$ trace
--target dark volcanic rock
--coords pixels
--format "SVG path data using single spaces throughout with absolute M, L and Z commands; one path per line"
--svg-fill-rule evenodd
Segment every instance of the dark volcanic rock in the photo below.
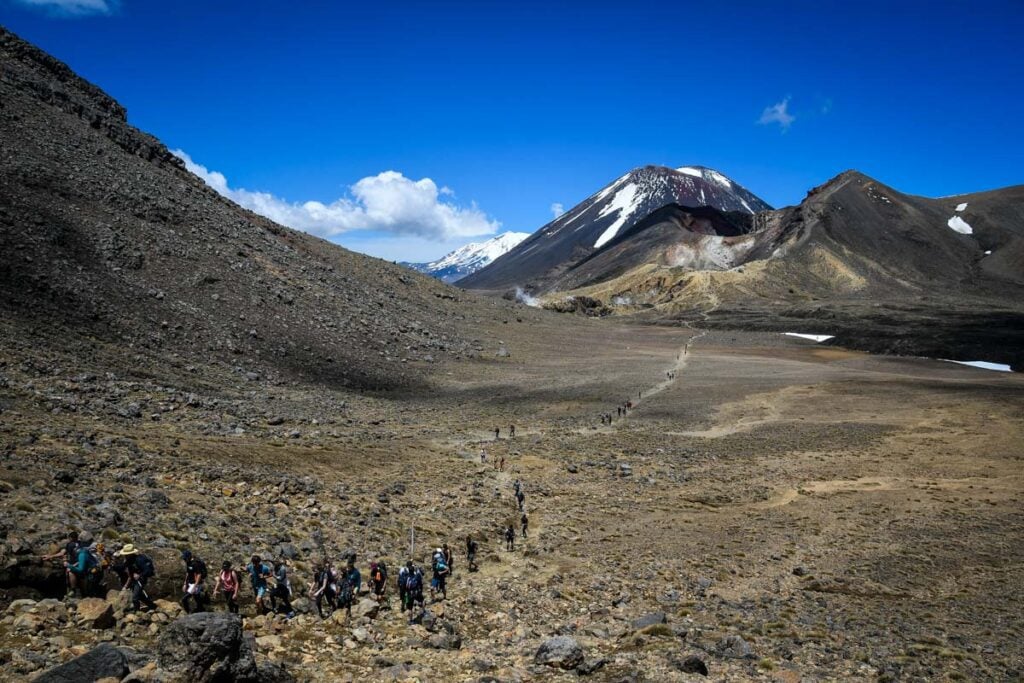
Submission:
M 173 673 L 184 675 L 188 680 L 203 683 L 218 681 L 258 681 L 258 672 L 252 647 L 242 628 L 242 620 L 237 614 L 205 612 L 188 615 L 177 620 L 162 631 L 158 646 L 158 663 L 161 668 Z
M 43 683 L 81 683 L 85 681 L 93 681 L 104 678 L 113 678 L 120 679 L 128 675 L 129 667 L 127 658 L 119 649 L 105 643 L 96 647 L 87 653 L 61 665 L 46 671 L 34 680 Z
M 556 636 L 543 642 L 538 649 L 534 658 L 535 663 L 565 669 L 573 669 L 584 662 L 584 653 L 582 648 L 576 640 L 568 636 Z

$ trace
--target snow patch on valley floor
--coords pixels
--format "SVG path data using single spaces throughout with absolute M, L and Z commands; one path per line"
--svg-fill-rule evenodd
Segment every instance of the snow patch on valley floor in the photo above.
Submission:
M 968 204 L 967 202 L 958 204 L 955 210 L 957 212 L 961 212 L 963 211 L 967 208 Z
M 783 335 L 806 339 L 820 343 L 834 338 L 834 335 L 823 335 L 800 333 L 787 332 Z
M 957 232 L 962 234 L 969 235 L 973 234 L 973 230 L 971 226 L 963 220 L 960 216 L 957 215 L 950 218 L 947 222 L 948 227 Z
M 987 370 L 1003 372 L 1012 372 L 1012 369 L 1010 365 L 984 361 L 960 361 L 945 359 L 938 359 L 944 362 L 956 363 L 959 364 Z

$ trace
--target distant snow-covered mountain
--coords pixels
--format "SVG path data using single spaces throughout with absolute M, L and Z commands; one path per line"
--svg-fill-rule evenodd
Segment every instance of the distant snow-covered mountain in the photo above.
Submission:
M 445 282 L 452 283 L 484 267 L 516 246 L 530 235 L 528 233 L 508 231 L 483 242 L 468 244 L 435 261 L 427 263 L 402 263 L 402 265 L 437 278 Z

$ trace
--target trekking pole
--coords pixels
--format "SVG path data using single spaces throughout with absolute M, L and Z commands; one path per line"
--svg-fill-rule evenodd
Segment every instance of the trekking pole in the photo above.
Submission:
M 414 546 L 415 548 L 415 529 L 413 525 L 410 530 L 410 559 L 415 555 Z

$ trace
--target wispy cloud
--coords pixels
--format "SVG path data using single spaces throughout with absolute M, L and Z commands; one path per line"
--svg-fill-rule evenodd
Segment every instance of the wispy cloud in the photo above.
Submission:
M 564 207 L 562 203 L 556 202 L 551 204 L 550 210 L 554 218 L 558 218 L 560 216 L 564 213 Z
M 354 231 L 377 231 L 399 235 L 410 235 L 436 241 L 493 234 L 501 227 L 500 222 L 490 219 L 472 202 L 468 207 L 441 200 L 442 196 L 453 197 L 454 193 L 447 187 L 439 188 L 430 177 L 415 181 L 395 171 L 387 171 L 361 179 L 349 188 L 349 196 L 343 196 L 326 205 L 318 201 L 290 202 L 269 193 L 231 187 L 223 174 L 197 163 L 183 150 L 173 150 L 174 154 L 183 160 L 187 168 L 219 193 L 244 207 L 284 225 L 324 237 L 331 237 Z
M 783 131 L 787 131 L 795 120 L 795 115 L 789 113 L 788 109 L 790 98 L 786 97 L 781 101 L 764 109 L 757 123 L 763 125 L 778 124 Z
M 72 17 L 80 17 L 84 16 L 110 14 L 118 9 L 121 0 L 14 0 L 19 4 L 44 10 L 53 16 Z

